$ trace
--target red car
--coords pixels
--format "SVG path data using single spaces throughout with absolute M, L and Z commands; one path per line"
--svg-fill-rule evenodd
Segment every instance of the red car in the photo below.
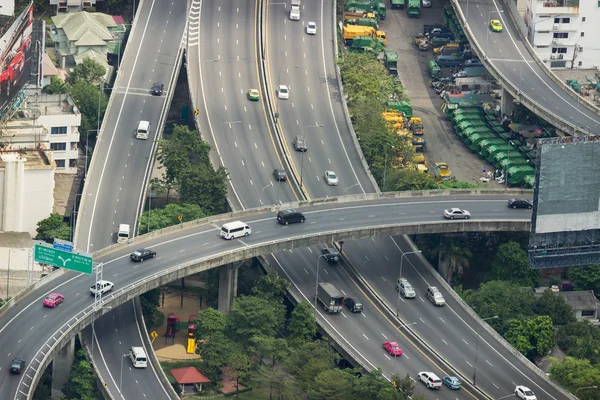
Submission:
M 64 301 L 64 297 L 62 294 L 56 293 L 51 293 L 44 299 L 43 304 L 44 306 L 53 308 L 60 304 Z
M 403 353 L 402 349 L 399 346 L 396 342 L 390 341 L 386 341 L 383 343 L 383 347 L 390 355 L 395 356 L 401 356 Z

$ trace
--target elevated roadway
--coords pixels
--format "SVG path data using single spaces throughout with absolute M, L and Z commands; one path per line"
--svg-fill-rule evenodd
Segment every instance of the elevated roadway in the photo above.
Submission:
M 352 202 L 345 198 L 336 203 L 332 199 L 302 208 L 308 218 L 307 223 L 294 226 L 279 226 L 275 220 L 275 209 L 270 208 L 208 219 L 203 222 L 187 224 L 133 240 L 131 245 L 123 244 L 98 252 L 96 260 L 104 263 L 104 279 L 115 282 L 115 290 L 103 298 L 102 314 L 146 291 L 187 275 L 228 263 L 278 251 L 287 248 L 302 247 L 344 239 L 355 239 L 411 233 L 501 230 L 529 230 L 529 216 L 504 207 L 507 196 L 488 194 L 466 196 L 459 193 L 429 198 L 385 198 Z M 6 307 L 0 317 L 0 347 L 11 350 L 0 355 L 0 365 L 9 365 L 12 358 L 19 357 L 29 360 L 26 372 L 17 377 L 0 373 L 0 398 L 24 399 L 37 382 L 39 375 L 55 353 L 78 331 L 91 323 L 93 297 L 89 296 L 89 289 L 96 277 L 65 271 L 47 278 L 41 287 L 36 286 L 15 300 L 12 307 Z M 226 241 L 218 236 L 219 226 L 228 219 L 242 219 L 253 227 L 253 234 L 240 240 Z M 463 206 L 470 209 L 475 218 L 467 222 L 445 221 L 440 211 L 451 206 Z M 159 254 L 157 258 L 148 262 L 133 264 L 127 258 L 131 251 L 141 246 L 154 248 Z M 66 301 L 56 309 L 44 309 L 41 304 L 43 297 L 54 290 L 65 294 Z
M 518 100 L 541 117 L 567 133 L 575 133 L 600 134 L 600 110 L 582 101 L 580 97 L 550 73 L 540 62 L 516 24 L 517 21 L 507 2 L 512 0 L 453 0 L 452 4 L 458 12 L 459 18 L 472 45 L 488 69 L 514 98 Z M 503 25 L 503 32 L 491 32 L 489 26 L 490 19 L 499 19 Z

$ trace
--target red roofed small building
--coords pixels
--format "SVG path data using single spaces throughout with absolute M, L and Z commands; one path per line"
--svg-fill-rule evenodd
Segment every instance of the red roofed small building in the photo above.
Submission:
M 194 367 L 186 367 L 182 368 L 178 368 L 172 369 L 170 371 L 173 376 L 180 387 L 182 394 L 185 394 L 185 390 L 186 386 L 193 392 L 195 391 L 200 392 L 202 391 L 202 383 L 210 383 L 210 380 Z

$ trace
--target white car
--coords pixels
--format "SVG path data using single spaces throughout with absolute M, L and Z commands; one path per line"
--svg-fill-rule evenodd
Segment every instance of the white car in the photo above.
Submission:
M 425 384 L 428 388 L 433 389 L 438 389 L 442 386 L 442 382 L 440 378 L 435 374 L 432 372 L 419 372 L 418 375 L 418 380 Z
M 315 22 L 308 22 L 308 24 L 306 28 L 306 33 L 310 35 L 316 35 L 317 31 L 317 27 Z
M 528 387 L 522 386 L 516 386 L 514 394 L 521 399 L 526 400 L 537 400 L 536 396 L 535 395 Z
M 332 186 L 336 186 L 339 184 L 339 180 L 335 172 L 331 171 L 326 171 L 324 177 L 325 180 L 328 185 Z
M 452 208 L 448 210 L 444 210 L 444 214 L 445 218 L 453 220 L 454 219 L 469 219 L 471 216 L 470 212 L 466 210 L 458 208 Z
M 114 286 L 113 282 L 102 280 L 101 280 L 97 282 L 97 285 L 95 284 L 90 287 L 90 289 L 91 295 L 95 295 L 98 291 L 102 294 L 104 294 L 112 290 Z
M 406 298 L 415 298 L 416 294 L 411 284 L 404 278 L 401 278 L 397 280 L 397 284 L 396 289 L 400 294 Z
M 279 99 L 285 99 L 285 100 L 289 99 L 289 90 L 287 86 L 285 85 L 279 85 L 278 87 L 277 94 Z

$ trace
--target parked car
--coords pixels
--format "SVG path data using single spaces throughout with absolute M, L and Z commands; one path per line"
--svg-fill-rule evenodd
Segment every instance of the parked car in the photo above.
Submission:
M 356 297 L 347 297 L 344 299 L 344 303 L 349 310 L 354 313 L 359 313 L 363 311 L 363 305 L 361 301 Z
M 444 210 L 444 214 L 445 218 L 453 220 L 454 219 L 469 219 L 471 216 L 470 212 L 466 210 L 458 208 L 452 208 L 448 210 Z
M 508 201 L 508 207 L 514 209 L 519 208 L 523 208 L 532 209 L 533 205 L 531 201 L 525 198 L 513 198 L 509 200 Z
M 321 251 L 324 256 L 325 260 L 329 263 L 336 263 L 340 260 L 340 256 L 338 251 L 336 249 L 332 248 L 325 248 Z
M 130 259 L 134 261 L 138 261 L 141 262 L 147 259 L 156 257 L 156 252 L 152 250 L 148 249 L 138 249 L 130 254 Z
M 164 84 L 160 83 L 154 83 L 152 86 L 151 90 L 151 94 L 157 96 L 161 96 L 163 92 L 164 86 Z
M 533 391 L 531 391 L 528 387 L 520 385 L 516 386 L 516 387 L 514 392 L 517 397 L 523 400 L 537 400 L 537 399 Z
M 339 180 L 337 176 L 334 171 L 326 171 L 324 177 L 325 180 L 328 185 L 332 186 L 336 186 L 339 184 Z
M 65 297 L 61 294 L 57 293 L 50 293 L 43 301 L 43 306 L 53 308 L 57 306 L 63 302 Z
M 274 177 L 276 181 L 280 182 L 287 181 L 287 174 L 285 170 L 277 168 L 278 169 L 274 169 L 273 174 Z
M 387 341 L 383 342 L 383 348 L 391 355 L 395 357 L 396 356 L 401 356 L 403 353 L 402 349 L 399 346 L 396 342 L 392 341 Z
M 442 383 L 441 379 L 436 375 L 432 372 L 419 372 L 418 375 L 418 380 L 427 386 L 428 388 L 433 389 L 438 389 L 441 387 Z
M 24 360 L 16 358 L 17 359 L 13 359 L 13 360 L 10 367 L 10 373 L 17 374 L 19 374 L 24 370 L 26 363 Z
M 442 383 L 446 386 L 452 390 L 457 390 L 461 388 L 461 384 L 458 378 L 454 376 L 444 376 L 442 379 Z

